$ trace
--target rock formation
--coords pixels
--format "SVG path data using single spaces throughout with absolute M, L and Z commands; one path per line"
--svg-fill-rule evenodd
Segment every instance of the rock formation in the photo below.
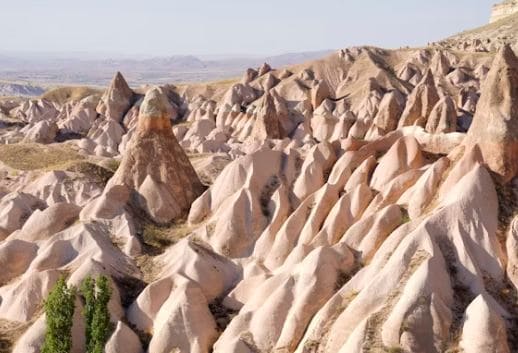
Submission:
M 500 175 L 503 181 L 508 181 L 518 174 L 518 126 L 518 103 L 516 99 L 518 95 L 518 59 L 510 47 L 506 45 L 496 56 L 490 71 L 482 89 L 482 94 L 477 106 L 477 110 L 468 134 L 466 144 L 468 145 L 479 144 L 483 158 L 491 170 Z
M 451 97 L 447 96 L 438 101 L 430 113 L 428 120 L 426 124 L 426 131 L 433 133 L 446 133 L 455 132 L 457 127 L 457 112 L 455 104 Z
M 58 131 L 58 127 L 56 123 L 51 121 L 47 121 L 43 120 L 45 121 L 40 121 L 31 126 L 29 125 L 20 131 L 25 135 L 24 141 L 41 143 L 45 144 L 52 143 L 56 137 Z
M 414 125 L 425 126 L 429 115 L 436 104 L 440 99 L 431 70 L 428 70 L 424 77 L 414 89 L 408 98 L 406 106 L 399 121 L 398 127 Z
M 267 63 L 263 63 L 259 69 L 258 70 L 258 75 L 259 77 L 262 76 L 266 74 L 272 70 L 271 66 Z
M 110 84 L 110 85 L 103 95 L 96 109 L 99 114 L 107 118 L 120 123 L 125 114 L 130 108 L 133 101 L 134 94 L 128 85 L 126 81 L 120 72 L 117 72 Z
M 506 0 L 494 5 L 492 9 L 490 20 L 490 23 L 496 22 L 505 18 L 517 12 L 518 12 L 518 1 L 514 0 Z
M 281 118 L 280 115 L 283 112 L 278 112 L 276 108 L 275 102 L 273 97 L 270 93 L 266 93 L 263 99 L 262 105 L 260 106 L 253 129 L 252 134 L 253 137 L 259 139 L 280 139 L 284 135 L 282 127 L 280 123 Z
M 498 51 L 503 45 L 510 45 L 514 50 L 518 50 L 518 43 L 516 35 L 518 26 L 517 18 L 518 8 L 518 2 L 515 0 L 506 0 L 494 5 L 490 20 L 490 24 L 470 31 L 465 31 L 434 44 L 436 46 L 442 49 L 459 50 L 469 52 L 493 52 Z
M 494 52 L 517 33 L 511 17 L 425 48 L 392 50 L 370 47 L 347 48 L 323 58 L 277 71 L 267 65 L 246 71 L 241 80 L 140 88 L 133 94 L 119 73 L 101 99 L 95 89 L 60 100 L 49 94 L 40 99 L 0 100 L 0 342 L 16 353 L 40 353 L 47 321 L 40 308 L 59 277 L 64 276 L 70 285 L 78 286 L 88 276 L 106 275 L 113 292 L 108 306 L 113 329 L 104 348 L 105 352 L 152 353 L 257 353 L 492 352 L 505 353 L 518 352 L 516 292 L 518 288 L 518 60 L 510 47 Z M 73 353 L 84 353 L 83 301 L 77 297 L 72 331 Z M 474 41 L 467 44 L 458 39 L 472 36 Z
M 136 202 L 155 221 L 159 223 L 167 223 L 185 214 L 194 200 L 202 193 L 203 187 L 187 156 L 178 143 L 172 131 L 171 122 L 172 108 L 165 95 L 159 88 L 152 88 L 147 93 L 140 107 L 137 131 L 130 142 L 119 168 L 110 181 L 110 185 L 123 184 L 134 190 Z
M 404 98 L 402 94 L 398 91 L 394 91 L 385 95 L 381 101 L 378 112 L 374 118 L 373 123 L 376 127 L 380 129 L 380 133 L 383 134 L 387 133 L 396 129 L 400 118 L 404 108 Z

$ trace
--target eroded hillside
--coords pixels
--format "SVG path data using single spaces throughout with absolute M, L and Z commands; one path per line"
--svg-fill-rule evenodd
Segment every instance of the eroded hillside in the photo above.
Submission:
M 245 71 L 242 80 L 209 84 L 151 87 L 137 91 L 130 88 L 119 72 L 103 94 L 69 95 L 64 99 L 4 100 L 0 105 L 3 126 L 0 132 L 0 263 L 0 340 L 5 350 L 20 353 L 40 352 L 46 329 L 42 303 L 60 276 L 76 287 L 88 276 L 106 274 L 114 291 L 109 306 L 113 327 L 105 352 L 213 353 L 490 352 L 518 352 L 517 320 L 518 248 L 518 60 L 511 47 L 499 45 L 498 51 L 474 52 L 436 48 L 389 50 L 370 47 L 347 48 L 320 60 L 276 71 L 267 65 Z M 78 295 L 73 330 L 73 353 L 86 351 L 81 310 L 84 303 Z

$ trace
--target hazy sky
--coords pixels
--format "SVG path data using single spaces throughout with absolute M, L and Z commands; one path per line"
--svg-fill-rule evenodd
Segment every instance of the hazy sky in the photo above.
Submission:
M 461 31 L 487 23 L 491 6 L 496 0 L 237 0 L 1 0 L 0 31 L 2 35 L 0 51 L 53 52 L 75 52 L 137 54 L 152 56 L 183 54 L 205 55 L 218 54 L 253 54 L 266 55 L 297 51 L 331 49 L 367 44 L 388 47 L 425 45 L 428 41 L 437 40 Z

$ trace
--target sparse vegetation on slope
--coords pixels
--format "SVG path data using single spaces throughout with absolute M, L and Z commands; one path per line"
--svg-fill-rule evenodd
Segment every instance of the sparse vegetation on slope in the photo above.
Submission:
M 26 323 L 12 322 L 5 320 L 0 320 L 0 353 L 11 353 L 13 349 L 14 344 L 30 325 L 32 323 Z
M 68 162 L 83 160 L 83 157 L 66 145 L 46 145 L 30 143 L 17 143 L 19 144 L 0 145 L 0 160 L 11 168 L 25 171 L 32 170 L 50 168 L 56 167 Z
M 35 99 L 22 102 L 0 102 L 2 113 L 18 118 L 20 126 L 1 122 L 0 141 L 43 141 L 0 146 L 0 267 L 0 330 L 0 342 L 10 349 L 20 332 L 29 327 L 12 348 L 14 353 L 37 353 L 44 338 L 41 304 L 64 269 L 74 285 L 91 273 L 101 277 L 85 279 L 75 299 L 85 310 L 75 312 L 73 344 L 86 342 L 87 353 L 180 353 L 293 352 L 316 353 L 356 352 L 387 353 L 427 351 L 477 353 L 482 351 L 513 352 L 518 350 L 518 209 L 517 116 L 518 60 L 510 47 L 504 46 L 498 54 L 471 52 L 483 49 L 488 42 L 461 43 L 464 52 L 432 46 L 417 49 L 389 50 L 372 47 L 354 47 L 340 50 L 322 59 L 277 71 L 266 64 L 248 69 L 240 80 L 192 85 L 131 88 L 119 71 L 99 102 L 89 98 L 76 103 L 66 89 L 54 93 L 57 103 Z M 46 302 L 48 308 L 54 297 L 73 291 L 62 278 Z M 54 305 L 48 323 L 61 314 Z M 59 128 L 59 134 L 48 133 L 45 127 Z M 84 321 L 84 335 L 75 328 Z
M 187 225 L 185 220 L 179 220 L 168 226 L 160 226 L 153 223 L 148 222 L 143 228 L 142 237 L 145 243 L 150 246 L 158 249 L 162 249 L 172 245 L 189 234 L 192 228 Z
M 110 169 L 105 168 L 97 164 L 83 160 L 75 161 L 77 160 L 73 160 L 65 164 L 56 166 L 56 168 L 58 167 L 62 170 L 68 171 L 75 172 L 85 175 L 90 180 L 99 184 L 106 184 L 108 180 L 112 177 L 114 172 Z
M 41 98 L 45 99 L 58 104 L 64 104 L 71 101 L 78 101 L 82 99 L 92 95 L 99 96 L 102 94 L 102 90 L 94 88 L 82 86 L 66 86 L 49 90 L 42 95 Z

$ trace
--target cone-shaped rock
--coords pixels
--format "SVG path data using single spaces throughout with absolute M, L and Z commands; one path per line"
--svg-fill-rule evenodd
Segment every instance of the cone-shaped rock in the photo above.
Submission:
M 431 112 L 426 125 L 426 131 L 433 133 L 446 133 L 455 132 L 456 128 L 457 120 L 457 113 L 455 104 L 451 97 L 447 96 L 441 99 L 436 105 Z
M 112 119 L 118 122 L 121 122 L 124 116 L 131 106 L 133 102 L 134 93 L 130 88 L 121 73 L 117 72 L 110 85 L 103 95 L 96 109 L 97 113 L 101 114 L 107 118 Z
M 430 66 L 433 73 L 438 76 L 444 76 L 449 73 L 451 65 L 450 62 L 446 56 L 440 51 L 438 51 L 434 56 L 432 59 Z
M 479 144 L 484 160 L 489 168 L 501 176 L 504 181 L 508 181 L 518 174 L 518 59 L 509 46 L 504 46 L 494 59 L 492 67 L 484 83 L 481 96 L 477 106 L 477 110 L 467 136 L 466 144 Z
M 245 73 L 243 77 L 241 82 L 244 84 L 247 84 L 253 81 L 258 76 L 258 72 L 255 70 L 251 68 L 248 68 Z
M 396 129 L 397 127 L 398 121 L 402 113 L 404 106 L 404 97 L 398 90 L 394 90 L 384 96 L 380 103 L 378 112 L 374 120 L 374 124 L 384 133 L 387 133 Z
M 263 140 L 268 138 L 273 139 L 281 139 L 283 134 L 279 119 L 279 113 L 276 108 L 274 97 L 268 92 L 264 96 L 263 102 L 260 108 L 253 128 L 252 135 L 255 138 Z
M 436 88 L 432 72 L 428 70 L 422 80 L 415 88 L 410 95 L 407 101 L 407 104 L 398 125 L 400 128 L 406 126 L 416 125 L 424 126 L 430 113 L 440 98 Z
M 263 63 L 263 65 L 259 68 L 258 72 L 258 76 L 262 76 L 267 73 L 271 71 L 273 71 L 272 70 L 271 66 L 267 63 Z
M 311 102 L 313 106 L 313 110 L 320 106 L 321 103 L 330 96 L 330 89 L 327 83 L 327 82 L 322 80 L 317 83 L 312 89 L 310 93 L 311 97 Z
M 181 216 L 187 212 L 191 204 L 203 191 L 203 187 L 187 156 L 173 134 L 170 120 L 173 109 L 164 93 L 158 88 L 153 88 L 147 92 L 140 108 L 137 132 L 132 138 L 119 168 L 111 180 L 109 184 L 125 184 L 134 190 L 134 196 L 139 206 L 146 211 L 155 222 L 162 223 L 167 223 Z

